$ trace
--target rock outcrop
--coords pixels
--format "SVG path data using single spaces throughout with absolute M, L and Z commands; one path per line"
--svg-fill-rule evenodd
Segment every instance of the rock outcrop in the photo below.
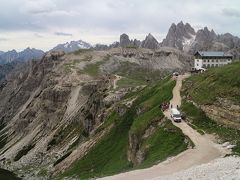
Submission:
M 207 115 L 209 117 L 213 120 L 221 124 L 223 124 L 230 127 L 236 128 L 240 128 L 240 106 L 234 103 L 230 100 L 221 98 L 218 98 L 216 102 L 215 100 L 215 103 L 211 105 L 201 105 L 201 108 Z
M 131 45 L 131 42 L 128 35 L 126 34 L 122 34 L 120 37 L 120 47 L 127 47 Z
M 155 39 L 153 35 L 149 33 L 146 37 L 144 41 L 141 43 L 141 47 L 143 48 L 152 49 L 158 49 L 159 48 L 159 44 L 157 40 Z
M 123 33 L 120 37 L 120 41 L 119 45 L 118 43 L 116 44 L 115 42 L 115 45 L 110 45 L 110 47 L 117 47 L 119 46 L 115 46 L 118 45 L 123 48 L 129 48 L 127 47 L 131 48 L 132 47 L 137 48 L 141 45 L 141 41 L 136 39 L 132 40 L 130 40 L 128 35 L 124 33 L 124 35 Z

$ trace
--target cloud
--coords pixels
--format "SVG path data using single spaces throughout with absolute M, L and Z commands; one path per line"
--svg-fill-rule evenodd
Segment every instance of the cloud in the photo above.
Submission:
M 42 34 L 34 33 L 35 36 L 39 38 L 44 38 L 44 36 L 40 35 Z
M 7 41 L 9 39 L 5 38 L 0 38 L 0 41 Z
M 58 36 L 74 36 L 70 33 L 58 32 L 57 32 L 53 33 Z
M 181 1 L 171 0 L 166 1 L 164 0 L 123 0 L 119 1 L 113 0 L 46 0 L 12 0 L 8 1 L 0 0 L 0 31 L 1 37 L 9 38 L 8 43 L 1 42 L 0 47 L 6 49 L 10 47 L 15 48 L 15 46 L 24 46 L 22 39 L 26 42 L 31 42 L 37 44 L 44 41 L 44 47 L 49 47 L 52 42 L 62 42 L 68 37 L 73 40 L 78 39 L 84 39 L 93 43 L 111 43 L 112 40 L 117 41 L 121 33 L 127 33 L 133 38 L 144 39 L 146 34 L 150 32 L 160 41 L 166 34 L 169 28 L 172 23 L 177 23 L 182 20 L 184 23 L 189 22 L 192 26 L 198 28 L 207 26 L 211 29 L 214 29 L 216 33 L 222 33 L 229 32 L 238 36 L 240 35 L 240 25 L 239 21 L 240 13 L 240 0 L 231 0 L 231 4 L 228 0 L 202 0 L 197 2 L 193 0 L 179 0 Z M 22 33 L 31 34 L 31 36 L 27 35 L 23 37 Z M 12 40 L 15 39 L 14 44 Z M 30 43 L 28 46 L 32 46 Z
M 240 17 L 240 10 L 232 8 L 226 8 L 222 9 L 222 14 L 226 16 L 235 17 Z
M 27 0 L 23 6 L 22 11 L 30 14 L 37 14 L 35 15 L 39 14 L 48 13 L 54 11 L 57 7 L 55 3 L 52 2 L 54 1 L 48 0 Z

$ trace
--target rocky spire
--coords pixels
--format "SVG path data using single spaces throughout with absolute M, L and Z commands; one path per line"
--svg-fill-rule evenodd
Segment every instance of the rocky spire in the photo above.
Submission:
M 177 25 L 173 23 L 171 26 L 165 39 L 163 40 L 162 45 L 163 46 L 173 47 L 178 49 L 183 50 L 185 44 L 188 44 L 185 42 L 191 41 L 191 40 L 195 35 L 196 34 L 194 29 L 193 29 L 189 23 L 184 24 L 182 21 L 177 24 Z
M 158 42 L 155 38 L 150 32 L 146 37 L 145 39 L 141 44 L 141 46 L 142 48 L 155 49 L 159 48 L 159 43 Z
M 128 35 L 124 33 L 124 35 L 123 33 L 120 37 L 120 47 L 126 47 L 131 45 L 131 42 Z

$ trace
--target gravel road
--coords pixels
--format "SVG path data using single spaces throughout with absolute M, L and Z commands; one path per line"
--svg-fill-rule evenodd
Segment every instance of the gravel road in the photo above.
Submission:
M 229 157 L 216 159 L 206 164 L 199 165 L 177 173 L 171 174 L 173 175 L 162 176 L 152 179 L 155 180 L 240 180 L 240 158 L 231 156 Z
M 168 178 L 172 179 L 171 176 L 165 176 L 175 173 L 185 170 L 194 166 L 203 164 L 211 161 L 217 158 L 220 158 L 224 156 L 228 153 L 228 150 L 219 144 L 215 143 L 208 135 L 202 135 L 192 128 L 185 122 L 177 123 L 173 122 L 173 124 L 181 129 L 185 135 L 191 139 L 195 146 L 193 149 L 189 149 L 185 151 L 174 157 L 167 159 L 167 160 L 152 167 L 145 169 L 136 170 L 116 175 L 103 178 L 104 179 L 122 179 L 126 180 L 139 179 L 137 180 L 146 179 L 150 179 L 155 178 L 160 176 L 164 176 L 163 178 Z M 190 75 L 183 75 L 178 77 L 176 85 L 173 90 L 173 98 L 170 103 L 175 107 L 181 105 L 181 100 L 180 91 L 182 84 L 183 79 Z M 170 109 L 169 111 L 164 112 L 165 116 L 171 119 L 170 114 Z M 225 160 L 219 160 L 220 162 Z M 183 176 L 182 179 L 186 179 Z M 197 179 L 196 177 L 192 179 Z

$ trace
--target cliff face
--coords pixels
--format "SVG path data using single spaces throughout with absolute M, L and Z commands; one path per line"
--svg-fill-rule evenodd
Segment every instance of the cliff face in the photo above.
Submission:
M 202 105 L 201 107 L 204 112 L 213 120 L 214 120 L 219 123 L 222 124 L 229 126 L 233 128 L 240 128 L 240 106 L 236 104 L 232 101 L 225 98 L 218 98 L 216 102 L 213 103 L 215 104 L 209 105 Z
M 39 62 L 32 61 L 27 65 L 28 69 L 24 71 L 21 69 L 9 75 L 7 81 L 2 88 L 0 94 L 1 99 L 0 106 L 0 114 L 1 124 L 4 128 L 1 131 L 1 140 L 4 140 L 4 145 L 1 150 L 1 166 L 12 169 L 16 171 L 23 168 L 27 170 L 23 173 L 30 177 L 37 175 L 38 171 L 31 171 L 30 167 L 40 169 L 50 167 L 60 157 L 66 153 L 70 152 L 72 147 L 76 146 L 88 136 L 92 133 L 96 126 L 101 124 L 104 105 L 103 101 L 104 95 L 103 90 L 107 88 L 109 83 L 108 79 L 104 79 L 96 81 L 86 82 L 79 81 L 67 82 L 64 78 L 69 78 L 63 71 L 61 63 L 64 61 L 64 54 L 52 52 L 48 54 Z

